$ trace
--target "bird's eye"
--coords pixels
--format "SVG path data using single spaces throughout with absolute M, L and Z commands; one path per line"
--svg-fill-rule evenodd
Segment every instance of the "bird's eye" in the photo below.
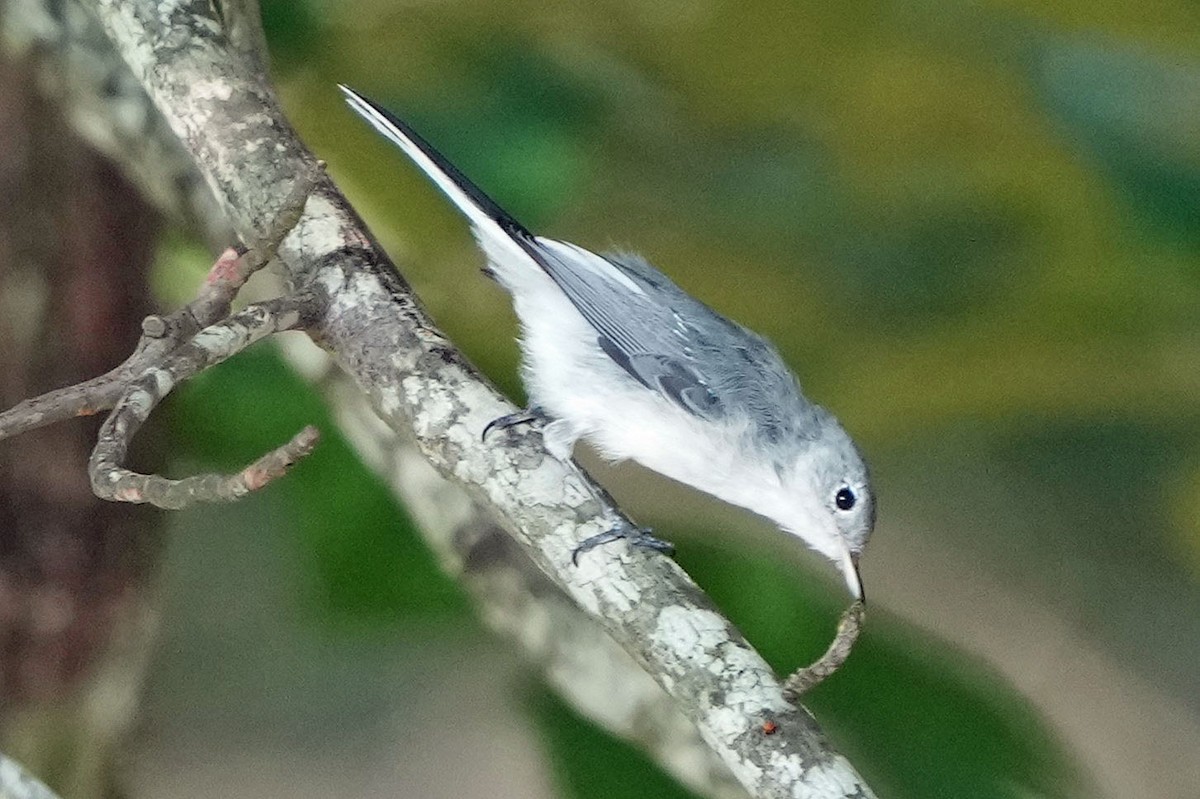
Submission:
M 849 487 L 843 487 L 837 491 L 835 498 L 835 504 L 840 510 L 847 511 L 853 508 L 856 504 L 857 498 L 854 492 Z

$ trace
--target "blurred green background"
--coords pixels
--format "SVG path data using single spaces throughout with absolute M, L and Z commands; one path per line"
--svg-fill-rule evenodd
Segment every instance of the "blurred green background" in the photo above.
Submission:
M 733 2 L 729 0 L 424 2 L 267 0 L 264 11 L 277 81 L 296 126 L 398 261 L 436 319 L 492 379 L 520 401 L 514 322 L 506 296 L 476 271 L 482 263 L 461 220 L 417 171 L 343 107 L 334 83 L 346 82 L 402 115 L 532 229 L 592 247 L 639 250 L 694 294 L 775 340 L 815 399 L 835 410 L 869 455 L 880 496 L 880 522 L 863 568 L 873 603 L 864 640 L 843 672 L 813 693 L 810 707 L 883 797 L 1200 796 L 1200 327 L 1200 6 L 1190 2 Z M 311 460 L 264 494 L 234 507 L 177 514 L 165 579 L 164 644 L 153 669 L 137 767 L 141 789 L 156 796 L 336 791 L 339 795 L 637 797 L 686 795 L 629 746 L 607 738 L 558 702 L 505 645 L 482 630 L 463 595 L 439 574 L 404 515 L 333 434 Z M 835 577 L 791 541 L 762 523 L 630 467 L 606 468 L 584 458 L 631 512 L 678 544 L 678 558 L 782 672 L 822 651 L 844 600 Z M 236 466 L 313 420 L 333 432 L 320 401 L 265 346 L 194 382 L 171 410 L 180 470 Z M 175 238 L 163 246 L 160 291 L 170 302 L 189 293 L 210 256 Z

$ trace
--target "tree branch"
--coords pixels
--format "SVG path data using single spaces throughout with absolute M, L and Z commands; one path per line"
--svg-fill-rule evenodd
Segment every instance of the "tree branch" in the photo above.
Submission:
M 834 638 L 824 654 L 810 666 L 800 669 L 786 679 L 784 683 L 784 696 L 788 701 L 795 702 L 804 694 L 837 671 L 846 661 L 861 631 L 865 613 L 865 604 L 860 600 L 852 603 L 842 616 Z
M 486 422 L 514 408 L 485 383 L 429 321 L 412 294 L 336 188 L 323 178 L 310 196 L 303 216 L 278 250 L 290 284 L 312 292 L 325 311 L 309 330 L 352 378 L 390 428 L 414 436 L 423 456 L 485 509 L 577 609 L 589 617 L 650 673 L 733 775 L 755 797 L 844 797 L 873 795 L 847 761 L 833 750 L 809 714 L 788 704 L 771 669 L 672 560 L 617 546 L 591 553 L 573 568 L 570 553 L 581 539 L 610 527 L 621 517 L 578 468 L 546 456 L 535 431 L 510 435 L 508 445 L 482 445 L 478 435 Z M 243 240 L 258 241 L 301 175 L 312 173 L 315 165 L 286 122 L 263 75 L 229 44 L 207 3 L 97 0 L 87 3 L 192 158 Z
M 249 277 L 266 266 L 275 252 L 280 240 L 297 223 L 313 183 L 311 178 L 296 184 L 286 201 L 283 212 L 273 220 L 264 237 L 253 249 L 240 251 L 229 248 L 217 259 L 202 285 L 195 300 L 166 317 L 153 315 L 142 320 L 143 334 L 133 354 L 117 367 L 104 375 L 29 399 L 0 414 L 0 440 L 76 416 L 87 416 L 111 409 L 133 380 L 159 364 L 204 328 L 215 324 L 229 314 L 233 301 Z
M 101 428 L 88 467 L 94 494 L 106 500 L 151 504 L 167 509 L 180 509 L 200 501 L 230 502 L 267 485 L 312 451 L 320 435 L 310 426 L 234 475 L 200 475 L 177 481 L 133 472 L 122 466 L 134 437 L 151 413 L 177 384 L 235 355 L 267 335 L 306 326 L 319 316 L 318 302 L 311 292 L 300 292 L 248 307 L 230 315 L 231 305 L 248 278 L 268 263 L 282 238 L 300 218 L 312 180 L 296 183 L 283 211 L 254 248 L 240 252 L 230 247 L 215 261 L 195 300 L 167 317 L 150 316 L 143 320 L 143 334 L 132 357 L 102 377 L 36 397 L 0 414 L 0 439 L 74 416 L 113 409 Z
M 233 476 L 202 475 L 176 480 L 133 472 L 123 467 L 132 438 L 151 413 L 178 383 L 233 356 L 267 335 L 304 326 L 316 307 L 311 295 L 301 293 L 250 306 L 220 322 L 205 328 L 158 366 L 152 367 L 126 387 L 101 429 L 88 466 L 93 489 L 100 498 L 135 503 L 149 503 L 165 509 L 181 509 L 200 501 L 231 502 L 283 475 L 296 462 L 311 452 L 319 437 L 315 428 L 308 426 L 287 443 L 265 455 Z
M 633 658 L 534 564 L 513 541 L 458 484 L 442 477 L 414 445 L 382 422 L 359 391 L 340 370 L 331 369 L 317 380 L 335 413 L 339 428 L 373 470 L 386 480 L 411 515 L 445 571 L 464 584 L 477 601 L 484 622 L 494 630 L 513 639 L 542 670 L 551 686 L 580 712 L 614 734 L 635 742 L 682 784 L 711 799 L 744 799 L 748 795 L 675 702 Z M 305 352 L 296 358 L 306 363 L 305 372 L 312 375 L 311 353 Z

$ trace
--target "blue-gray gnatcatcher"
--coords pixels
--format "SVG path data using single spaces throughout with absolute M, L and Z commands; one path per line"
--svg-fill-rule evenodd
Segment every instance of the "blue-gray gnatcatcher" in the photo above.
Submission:
M 626 254 L 599 255 L 572 244 L 534 235 L 501 208 L 400 119 L 343 85 L 348 104 L 417 164 L 466 216 L 489 263 L 489 272 L 511 293 L 522 330 L 523 371 L 532 411 L 497 420 L 491 427 L 502 427 L 544 416 L 544 445 L 553 456 L 566 460 L 581 437 L 611 460 L 631 459 L 665 475 L 766 517 L 838 565 L 856 599 L 864 599 L 857 563 L 875 524 L 875 504 L 865 464 L 850 437 L 830 413 L 805 398 L 794 375 L 768 341 L 720 315 L 687 294 L 642 258 Z M 581 549 L 619 537 L 648 546 L 665 546 L 640 530 L 617 530 L 583 542 Z

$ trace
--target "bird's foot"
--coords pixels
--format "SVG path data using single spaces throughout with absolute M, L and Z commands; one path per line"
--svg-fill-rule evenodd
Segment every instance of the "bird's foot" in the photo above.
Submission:
M 597 547 L 618 540 L 626 540 L 629 545 L 648 549 L 668 555 L 674 554 L 675 548 L 671 543 L 653 536 L 649 528 L 638 528 L 626 522 L 622 523 L 604 532 L 591 536 L 580 543 L 572 552 L 572 563 L 578 567 L 578 559 L 580 555 Z
M 488 423 L 483 430 L 481 438 L 485 443 L 489 434 L 496 430 L 505 430 L 515 426 L 543 421 L 546 417 L 542 410 L 535 407 L 502 416 L 495 419 Z

